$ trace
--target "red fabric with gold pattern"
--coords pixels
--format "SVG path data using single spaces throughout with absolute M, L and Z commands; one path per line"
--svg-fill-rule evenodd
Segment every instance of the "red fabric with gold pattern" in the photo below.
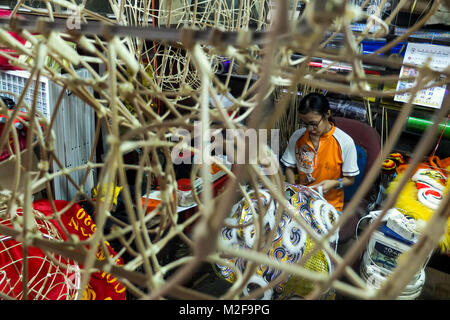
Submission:
M 39 248 L 30 246 L 27 251 L 27 266 L 28 270 L 27 285 L 27 299 L 38 300 L 71 300 L 75 298 L 77 293 L 76 283 L 77 271 L 79 277 L 79 269 L 75 262 L 69 259 L 66 259 L 55 253 L 45 253 Z M 0 236 L 0 292 L 7 296 L 17 300 L 24 299 L 23 284 L 23 246 L 21 242 L 7 236 Z M 39 216 L 35 211 L 35 225 L 44 237 L 61 241 L 62 239 L 61 235 L 50 223 L 45 220 L 43 215 Z M 11 218 L 7 220 L 0 220 L 0 225 L 13 228 Z M 21 210 L 17 210 L 17 215 L 22 216 Z M 59 261 L 59 265 L 51 262 L 55 261 Z M 61 265 L 67 266 L 62 269 Z M 50 256 L 53 260 L 49 260 Z
M 115 277 L 107 273 L 101 271 L 91 274 L 89 284 L 84 293 L 84 298 L 92 300 L 126 300 L 126 289 Z M 68 233 L 77 235 L 81 240 L 85 240 L 92 236 L 96 229 L 96 225 L 91 217 L 82 207 L 77 204 L 73 204 L 68 210 L 61 215 L 61 220 Z M 49 200 L 41 200 L 33 203 L 33 208 L 50 217 L 53 213 Z M 55 199 L 54 204 L 57 211 L 61 212 L 70 202 Z M 105 242 L 109 254 L 112 258 L 116 253 L 109 243 Z M 100 247 L 97 253 L 97 259 L 101 260 L 105 259 L 105 253 Z M 63 236 L 67 239 L 63 230 L 56 220 L 51 220 L 57 229 L 58 228 Z M 120 258 L 115 261 L 117 265 L 123 265 L 123 259 Z M 82 268 L 81 263 L 79 268 Z

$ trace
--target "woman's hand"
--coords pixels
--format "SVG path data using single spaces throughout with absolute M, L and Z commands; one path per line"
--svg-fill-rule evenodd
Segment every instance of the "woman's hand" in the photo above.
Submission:
M 324 194 L 328 192 L 330 190 L 334 188 L 338 188 L 340 184 L 338 180 L 324 180 L 316 184 L 309 186 L 319 191 L 320 186 L 322 189 L 322 193 Z M 342 178 L 343 181 L 342 188 L 353 185 L 354 181 L 355 181 L 355 177 L 348 177 L 346 176 Z
M 325 194 L 332 189 L 337 187 L 339 186 L 339 182 L 336 180 L 324 180 L 316 184 L 309 186 L 319 191 L 320 188 L 322 188 L 322 193 Z

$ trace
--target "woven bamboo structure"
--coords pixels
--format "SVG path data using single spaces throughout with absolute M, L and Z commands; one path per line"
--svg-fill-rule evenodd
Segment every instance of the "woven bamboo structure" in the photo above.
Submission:
M 304 222 L 298 221 L 317 243 L 310 255 L 319 250 L 326 251 L 335 266 L 334 271 L 326 276 L 303 268 L 304 258 L 294 265 L 271 260 L 260 250 L 240 250 L 223 246 L 217 239 L 234 203 L 249 195 L 247 186 L 254 190 L 261 186 L 277 201 L 280 212 L 291 210 L 283 194 L 284 182 L 281 170 L 266 176 L 258 164 L 237 165 L 232 172 L 214 158 L 209 159 L 228 173 L 229 180 L 224 191 L 214 198 L 209 174 L 210 165 L 193 166 L 192 179 L 203 178 L 202 196 L 196 196 L 198 211 L 190 218 L 181 222 L 173 196 L 177 188 L 171 156 L 178 129 L 193 130 L 194 121 L 201 121 L 204 131 L 219 123 L 222 129 L 271 129 L 287 123 L 283 118 L 289 108 L 292 92 L 300 88 L 340 93 L 362 98 L 393 97 L 396 93 L 409 92 L 412 98 L 404 104 L 375 164 L 329 234 L 333 233 L 353 215 L 360 199 L 378 179 L 382 162 L 393 149 L 413 108 L 413 97 L 433 79 L 441 79 L 432 86 L 449 84 L 450 68 L 438 71 L 426 64 L 419 67 L 415 86 L 402 91 L 378 89 L 380 84 L 396 84 L 400 76 L 371 77 L 364 73 L 363 63 L 395 67 L 407 66 L 400 58 L 380 56 L 424 25 L 443 3 L 439 0 L 431 1 L 419 20 L 403 34 L 372 54 L 364 55 L 359 50 L 360 41 L 387 36 L 392 19 L 409 0 L 400 0 L 388 15 L 381 16 L 384 0 L 374 14 L 368 15 L 364 10 L 369 0 L 357 6 L 343 0 L 287 1 L 202 1 L 165 0 L 156 9 L 150 1 L 109 1 L 116 18 L 106 18 L 67 0 L 45 0 L 46 9 L 26 7 L 26 1 L 18 0 L 14 13 L 23 7 L 41 15 L 37 22 L 14 18 L 3 19 L 0 40 L 2 46 L 15 49 L 19 56 L 1 52 L 12 64 L 31 72 L 26 85 L 38 84 L 42 75 L 76 95 L 95 111 L 97 122 L 90 159 L 94 159 L 102 127 L 106 128 L 108 148 L 104 158 L 82 166 L 55 172 L 53 167 L 59 163 L 53 147 L 58 137 L 52 131 L 55 114 L 50 120 L 38 115 L 35 104 L 27 105 L 23 96 L 17 96 L 18 105 L 31 116 L 25 124 L 28 129 L 27 148 L 40 147 L 37 169 L 16 154 L 16 180 L 12 190 L 2 190 L 2 218 L 14 216 L 17 208 L 23 208 L 23 219 L 12 219 L 13 229 L 0 225 L 0 233 L 24 241 L 25 246 L 37 246 L 83 264 L 78 297 L 82 298 L 91 273 L 97 270 L 106 270 L 119 280 L 136 299 L 179 298 L 212 299 L 239 299 L 251 272 L 239 274 L 238 279 L 222 297 L 213 297 L 182 286 L 202 263 L 226 263 L 226 256 L 244 257 L 251 262 L 270 265 L 286 274 L 296 275 L 315 283 L 315 289 L 305 298 L 316 299 L 331 288 L 346 296 L 361 299 L 395 299 L 438 245 L 450 215 L 449 194 L 445 194 L 416 245 L 401 259 L 393 274 L 378 291 L 370 288 L 351 267 L 388 210 L 392 207 L 411 173 L 427 154 L 439 122 L 450 113 L 448 94 L 440 108 L 435 110 L 435 123 L 425 132 L 397 189 L 388 196 L 382 207 L 382 214 L 364 232 L 344 256 L 338 255 L 328 242 L 328 235 L 318 239 Z M 98 170 L 98 185 L 120 184 L 129 223 L 114 220 L 111 201 L 94 201 L 96 233 L 87 240 L 72 239 L 62 242 L 44 238 L 31 227 L 34 217 L 32 207 L 34 190 L 45 188 L 48 199 L 52 199 L 52 181 L 57 177 L 70 178 L 70 173 L 76 171 L 87 174 L 92 169 Z M 123 266 L 116 266 L 113 259 L 95 260 L 96 248 L 105 241 L 117 240 L 125 244 L 118 257 L 126 252 L 134 257 Z M 153 178 L 159 181 L 162 201 L 157 209 L 147 214 L 140 204 L 142 193 L 138 190 L 133 198 L 129 187 L 140 190 L 143 183 L 150 186 Z M 160 260 L 160 254 L 174 238 L 181 239 L 188 249 L 184 256 L 164 265 Z M 2 107 L 2 114 L 7 113 L 9 118 L 0 140 L 1 150 L 8 144 L 9 136 L 18 149 L 17 135 L 13 123 L 19 112 Z M 237 72 L 249 78 L 240 96 L 231 96 L 229 88 L 232 74 Z M 123 163 L 123 154 L 136 149 L 143 151 L 138 166 Z M 332 65 L 319 71 L 307 67 L 313 57 L 331 60 Z M 326 72 L 334 64 L 345 63 L 351 66 L 351 72 L 345 76 Z M 343 35 L 344 47 L 338 50 L 324 48 L 339 34 Z M 32 44 L 26 48 L 9 35 L 8 31 L 15 32 Z M 129 186 L 126 181 L 126 170 L 136 171 L 136 186 Z M 224 60 L 231 64 L 221 81 L 216 74 Z M 356 32 L 349 27 L 353 21 L 365 21 L 366 29 Z M 71 180 L 79 195 L 90 199 L 90 192 Z M 51 57 L 62 69 L 57 71 L 46 64 L 46 57 Z M 90 78 L 80 78 L 75 71 L 84 67 L 90 74 Z M 108 234 L 103 231 L 109 219 L 117 223 Z M 244 298 L 256 297 L 266 289 L 262 287 Z M 301 16 L 293 8 L 304 3 L 305 9 Z M 232 102 L 226 110 L 221 100 L 224 96 Z M 264 240 L 261 235 L 255 247 L 262 248 Z M 275 157 L 267 148 L 266 160 Z M 294 52 L 302 56 L 297 60 L 291 59 Z M 210 108 L 210 100 L 215 102 L 216 108 Z M 265 215 L 261 205 L 259 219 Z M 150 224 L 158 216 L 158 225 Z M 184 232 L 193 227 L 192 235 Z M 161 162 L 158 153 L 168 161 Z M 276 103 L 270 98 L 277 93 Z

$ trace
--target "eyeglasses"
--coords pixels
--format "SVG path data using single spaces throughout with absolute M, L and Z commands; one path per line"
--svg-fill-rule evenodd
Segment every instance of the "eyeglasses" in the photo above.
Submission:
M 316 122 L 312 122 L 306 123 L 301 120 L 299 120 L 299 123 L 300 127 L 304 127 L 307 128 L 311 127 L 313 130 L 318 128 L 318 127 L 323 120 L 324 118 L 324 116 L 322 116 L 320 121 Z

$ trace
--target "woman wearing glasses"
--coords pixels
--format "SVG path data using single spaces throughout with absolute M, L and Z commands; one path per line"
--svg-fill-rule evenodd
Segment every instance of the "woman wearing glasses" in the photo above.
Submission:
M 339 211 L 343 211 L 344 195 L 343 188 L 354 184 L 354 177 L 359 174 L 356 149 L 353 139 L 347 134 L 335 126 L 327 98 L 321 94 L 315 93 L 310 93 L 301 100 L 298 109 L 301 128 L 293 133 L 289 140 L 288 146 L 280 160 L 286 167 L 286 176 L 288 183 L 306 185 L 322 191 L 325 199 Z M 296 173 L 298 173 L 299 178 L 296 182 Z

